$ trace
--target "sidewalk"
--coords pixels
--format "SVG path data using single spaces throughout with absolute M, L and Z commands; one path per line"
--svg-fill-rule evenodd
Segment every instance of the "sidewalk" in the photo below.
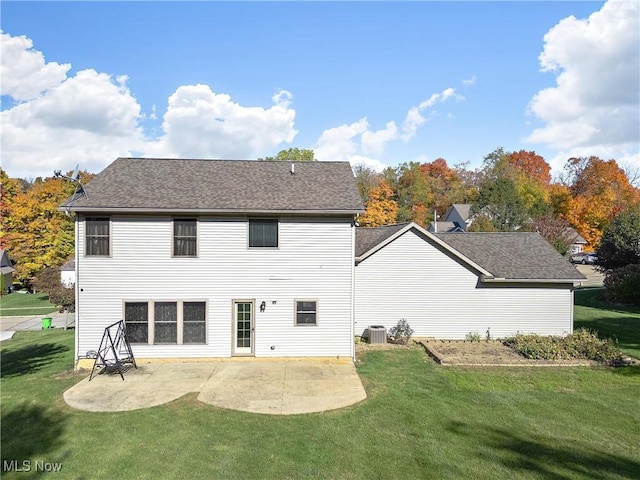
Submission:
M 29 330 L 42 330 L 42 318 L 48 317 L 52 319 L 52 328 L 67 328 L 75 326 L 75 313 L 61 313 L 56 312 L 52 313 L 35 316 L 16 316 L 0 317 L 0 341 L 10 339 L 16 331 Z

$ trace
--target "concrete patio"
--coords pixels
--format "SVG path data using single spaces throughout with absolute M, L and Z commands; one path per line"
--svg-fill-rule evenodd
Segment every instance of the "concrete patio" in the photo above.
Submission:
M 286 415 L 319 412 L 341 408 L 360 402 L 367 397 L 352 360 L 329 360 L 325 359 L 225 360 L 218 361 L 173 363 L 152 363 L 138 362 L 138 369 L 131 368 L 126 372 L 124 382 L 118 373 L 96 375 L 90 382 L 88 376 L 64 393 L 64 400 L 71 406 L 78 409 L 97 412 L 127 411 L 156 406 L 175 400 L 190 392 L 198 392 L 198 400 L 218 407 L 265 414 Z

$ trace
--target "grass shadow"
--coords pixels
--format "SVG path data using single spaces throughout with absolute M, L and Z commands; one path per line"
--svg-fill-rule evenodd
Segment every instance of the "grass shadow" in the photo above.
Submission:
M 67 415 L 52 408 L 37 404 L 24 402 L 11 409 L 2 411 L 0 429 L 2 441 L 2 465 L 6 466 L 7 462 L 17 461 L 20 467 L 25 459 L 33 462 L 34 458 L 45 458 L 49 461 L 53 461 L 53 452 L 60 449 L 63 445 L 61 438 L 64 432 L 67 419 Z M 32 472 L 36 477 L 38 472 Z M 19 477 L 25 478 L 24 474 Z
M 39 343 L 11 350 L 3 350 L 1 359 L 0 376 L 4 378 L 8 378 L 33 373 L 54 362 L 56 356 L 69 350 L 66 346 L 54 343 Z
M 457 435 L 472 436 L 481 444 L 494 450 L 500 463 L 514 472 L 529 476 L 533 473 L 541 478 L 552 480 L 565 480 L 569 478 L 637 478 L 640 467 L 640 461 L 602 452 L 576 442 L 569 442 L 560 443 L 557 439 L 535 435 L 522 436 L 514 432 L 485 425 L 471 425 L 461 422 L 450 422 L 447 430 Z

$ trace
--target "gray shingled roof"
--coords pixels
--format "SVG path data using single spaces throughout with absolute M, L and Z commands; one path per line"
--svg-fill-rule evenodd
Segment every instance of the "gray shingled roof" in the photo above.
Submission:
M 85 185 L 86 195 L 70 205 L 72 211 L 164 211 L 284 213 L 306 212 L 354 214 L 363 211 L 363 206 L 350 165 L 346 162 L 295 162 L 295 173 L 291 173 L 291 162 L 235 160 L 195 160 L 173 159 L 119 158 Z
M 367 252 L 408 225 L 409 221 L 404 223 L 375 227 L 359 227 L 356 229 L 355 248 L 355 256 L 358 257 Z
M 468 258 L 492 273 L 496 278 L 515 279 L 533 279 L 576 280 L 586 278 L 545 240 L 538 233 L 518 232 L 500 233 L 494 232 L 490 233 L 486 232 L 468 233 L 441 233 L 433 234 Z
M 461 255 L 491 273 L 493 277 L 511 280 L 564 280 L 569 281 L 587 279 L 583 275 L 538 234 L 527 232 L 493 233 L 431 233 Z M 356 229 L 356 257 L 360 257 L 410 224 L 408 223 L 370 228 L 360 227 Z

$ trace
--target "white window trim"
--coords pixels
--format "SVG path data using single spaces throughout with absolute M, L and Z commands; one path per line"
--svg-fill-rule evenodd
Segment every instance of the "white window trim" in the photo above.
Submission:
M 83 247 L 83 256 L 91 258 L 108 258 L 112 257 L 112 245 L 113 233 L 112 218 L 109 216 L 101 216 L 84 216 L 83 219 L 84 226 L 83 227 L 84 244 Z M 93 219 L 107 219 L 109 227 L 108 255 L 103 255 L 87 254 L 87 241 L 88 237 L 87 232 L 87 221 Z
M 319 303 L 318 299 L 314 298 L 294 298 L 294 327 L 313 327 L 319 325 Z M 298 323 L 297 319 L 298 309 L 297 302 L 315 302 L 315 323 L 311 324 L 307 323 Z
M 198 258 L 200 251 L 199 247 L 200 233 L 200 222 L 198 218 L 192 217 L 176 217 L 172 218 L 171 227 L 171 248 L 172 258 Z M 195 255 L 176 255 L 175 250 L 175 221 L 180 221 L 191 220 L 196 221 L 196 251 Z
M 281 222 L 279 218 L 265 217 L 266 218 L 256 217 L 251 217 L 253 218 L 248 218 L 246 223 L 247 227 L 246 234 L 247 235 L 246 239 L 247 249 L 250 250 L 278 250 L 280 247 L 281 236 L 280 235 L 280 226 Z M 268 247 L 250 246 L 250 225 L 251 221 L 262 221 L 275 221 L 277 228 L 277 246 L 273 247 Z
M 208 307 L 208 301 L 200 299 L 184 299 L 178 300 L 174 299 L 150 300 L 136 300 L 128 299 L 123 301 L 122 308 L 123 313 L 122 318 L 125 318 L 125 307 L 126 303 L 148 303 L 148 308 L 147 312 L 148 316 L 147 320 L 148 330 L 148 341 L 145 343 L 131 343 L 134 345 L 155 345 L 162 346 L 185 345 L 208 345 L 208 328 L 209 324 Z M 176 343 L 155 343 L 155 303 L 177 303 L 177 339 Z M 184 303 L 204 303 L 205 307 L 205 331 L 203 343 L 184 343 L 183 339 L 184 329 Z

